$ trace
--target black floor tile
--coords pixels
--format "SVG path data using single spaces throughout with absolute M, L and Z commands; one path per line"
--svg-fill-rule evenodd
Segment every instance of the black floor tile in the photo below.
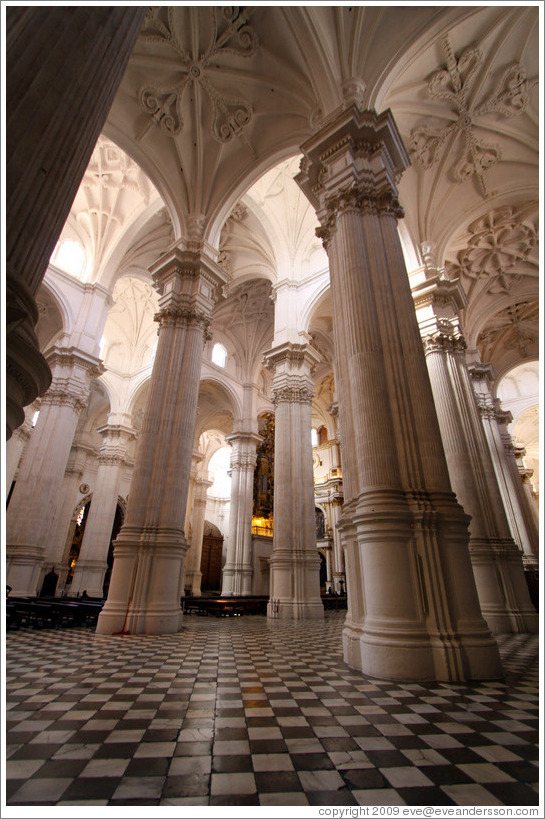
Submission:
M 255 773 L 255 777 L 258 793 L 279 792 L 293 792 L 302 790 L 301 782 L 296 772 L 292 771 L 283 771 L 279 772 L 273 771 L 259 772 Z
M 296 770 L 324 770 L 333 769 L 334 766 L 330 758 L 327 754 L 313 753 L 305 753 L 297 754 L 291 753 L 291 760 Z

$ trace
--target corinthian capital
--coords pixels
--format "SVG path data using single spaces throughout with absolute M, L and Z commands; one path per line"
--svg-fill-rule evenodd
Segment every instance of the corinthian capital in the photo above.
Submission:
M 379 114 L 371 110 L 362 110 L 354 103 L 337 111 L 301 147 L 305 159 L 295 179 L 317 212 L 322 228 L 331 230 L 336 215 L 352 207 L 365 212 L 390 214 L 396 217 L 403 215 L 398 199 L 397 184 L 402 172 L 409 166 L 409 159 L 391 112 L 387 110 Z

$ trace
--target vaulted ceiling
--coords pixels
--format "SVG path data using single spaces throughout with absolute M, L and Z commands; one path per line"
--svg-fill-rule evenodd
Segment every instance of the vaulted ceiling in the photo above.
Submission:
M 292 179 L 298 168 L 299 147 L 337 107 L 350 103 L 392 111 L 412 161 L 398 186 L 405 214 L 403 231 L 411 257 L 424 267 L 460 280 L 469 302 L 462 318 L 468 342 L 501 374 L 538 353 L 539 273 L 538 231 L 539 171 L 539 14 L 536 6 L 260 6 L 249 8 L 176 5 L 150 8 L 104 130 L 62 236 L 79 240 L 88 255 L 86 278 L 112 288 L 117 277 L 148 279 L 147 270 L 169 244 L 182 236 L 204 237 L 233 279 L 226 301 L 216 308 L 217 329 L 239 353 L 242 368 L 249 373 L 273 330 L 269 287 L 286 277 L 300 281 L 328 263 L 314 232 L 316 217 Z M 307 329 L 331 358 L 331 320 L 327 298 L 317 308 Z M 241 351 L 248 337 L 240 309 L 244 292 L 260 317 L 252 326 L 250 349 Z

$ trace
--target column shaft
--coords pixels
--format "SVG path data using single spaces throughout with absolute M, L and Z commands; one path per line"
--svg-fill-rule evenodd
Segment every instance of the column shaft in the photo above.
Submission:
M 36 595 L 39 572 L 46 553 L 47 537 L 51 520 L 51 511 L 56 507 L 78 420 L 87 403 L 91 377 L 99 373 L 98 361 L 72 349 L 56 348 L 50 359 L 54 373 L 51 387 L 42 399 L 40 415 L 21 462 L 18 480 L 10 502 L 7 517 L 7 580 L 16 595 Z
M 302 148 L 305 157 L 297 181 L 317 209 L 323 239 L 329 254 L 335 340 L 343 346 L 336 351 L 336 371 L 344 388 L 338 390 L 345 498 L 341 531 L 346 553 L 349 607 L 344 634 L 344 660 L 368 674 L 386 678 L 463 680 L 500 677 L 502 673 L 498 649 L 481 615 L 468 549 L 468 519 L 453 495 L 397 227 L 397 217 L 401 215 L 395 182 L 407 164 L 407 158 L 390 112 L 378 114 L 350 107 L 334 115 Z
M 261 437 L 252 433 L 237 433 L 227 438 L 232 447 L 230 466 L 231 474 L 231 496 L 229 522 L 228 552 L 222 575 L 222 594 L 230 596 L 247 596 L 252 594 L 253 567 L 252 562 L 252 530 L 253 484 L 256 461 L 256 449 Z
M 45 361 L 40 353 L 34 327 L 38 318 L 35 296 L 112 103 L 146 11 L 145 7 L 125 8 L 76 8 L 8 8 L 6 14 L 7 130 L 6 255 L 7 268 L 6 283 L 6 414 L 7 436 L 25 420 L 22 408 L 47 389 L 51 376 Z
M 107 568 L 107 560 L 111 534 L 114 522 L 122 474 L 126 461 L 128 443 L 134 436 L 132 429 L 119 424 L 110 423 L 98 430 L 104 438 L 98 458 L 99 463 L 93 495 L 80 552 L 74 572 L 71 588 L 72 594 L 78 594 L 85 590 L 90 597 L 103 597 L 104 578 Z
M 452 483 L 459 501 L 470 516 L 470 552 L 482 613 L 493 633 L 537 631 L 538 617 L 531 603 L 523 571 L 521 555 L 510 533 L 485 437 L 465 363 L 465 345 L 462 340 L 446 335 L 443 327 L 443 333 L 426 337 L 427 361 Z
M 202 575 L 201 568 L 203 538 L 207 498 L 207 491 L 213 482 L 203 477 L 195 479 L 193 495 L 193 503 L 191 521 L 191 544 L 188 551 L 184 585 L 190 587 L 192 596 L 200 596 Z
M 115 542 L 114 561 L 108 599 L 100 615 L 97 628 L 99 633 L 171 633 L 179 630 L 181 623 L 180 603 L 187 546 L 184 529 L 192 456 L 202 352 L 206 332 L 218 285 L 224 282 L 224 272 L 198 250 L 176 248 L 164 255 L 152 270 L 161 295 L 157 317 L 159 324 L 157 352 L 152 373 L 148 401 L 139 438 L 125 522 Z
M 275 473 L 273 549 L 270 561 L 270 598 L 268 609 L 268 616 L 290 619 L 315 618 L 323 617 L 323 605 L 320 597 L 319 574 L 320 561 L 316 546 L 311 425 L 312 382 L 310 373 L 317 360 L 316 354 L 306 345 L 287 342 L 266 354 L 268 367 L 274 368 L 273 387 L 273 398 L 275 405 Z

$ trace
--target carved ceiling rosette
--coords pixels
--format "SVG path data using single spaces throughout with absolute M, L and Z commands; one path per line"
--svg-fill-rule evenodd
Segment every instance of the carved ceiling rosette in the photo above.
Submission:
M 470 294 L 476 282 L 486 281 L 486 288 L 489 293 L 507 294 L 511 292 L 513 285 L 525 276 L 537 276 L 538 269 L 526 264 L 537 245 L 538 239 L 537 231 L 532 219 L 527 217 L 527 209 L 518 211 L 511 206 L 491 211 L 468 226 L 469 238 L 466 247 L 457 254 L 456 262 L 447 262 L 446 267 L 448 273 L 452 278 L 460 276 L 464 279 Z
M 151 7 L 147 13 L 140 37 L 145 43 L 158 44 L 165 60 L 170 62 L 173 81 L 163 85 L 144 84 L 138 91 L 139 104 L 148 117 L 146 124 L 137 137 L 139 142 L 154 124 L 169 136 L 175 137 L 184 129 L 183 106 L 184 95 L 189 94 L 192 86 L 199 85 L 208 101 L 207 106 L 211 114 L 210 134 L 220 143 L 226 143 L 236 136 L 253 155 L 254 151 L 244 132 L 253 115 L 252 104 L 246 99 L 228 97 L 218 86 L 217 79 L 223 58 L 227 55 L 247 59 L 254 55 L 258 46 L 258 38 L 253 28 L 249 25 L 250 11 L 242 7 L 209 7 L 210 29 L 208 42 L 203 51 L 194 41 L 190 46 L 185 43 L 192 37 L 180 23 L 176 7 Z M 202 112 L 202 120 L 209 114 Z
M 430 124 L 419 124 L 411 130 L 410 148 L 416 165 L 425 170 L 431 168 L 447 150 L 447 143 L 452 153 L 458 152 L 457 162 L 451 169 L 453 180 L 459 184 L 472 177 L 478 180 L 480 191 L 483 196 L 488 196 L 485 173 L 502 158 L 500 146 L 478 136 L 478 129 L 487 126 L 486 116 L 492 114 L 508 118 L 518 116 L 527 109 L 529 102 L 529 90 L 538 80 L 528 80 L 524 67 L 518 62 L 513 62 L 496 79 L 495 88 L 487 97 L 478 99 L 477 80 L 484 63 L 482 50 L 476 46 L 468 47 L 457 57 L 447 36 L 442 42 L 446 60 L 445 66 L 431 75 L 427 85 L 427 91 L 430 98 L 444 102 L 447 108 L 438 111 L 436 117 L 451 120 L 448 124 L 440 127 Z

